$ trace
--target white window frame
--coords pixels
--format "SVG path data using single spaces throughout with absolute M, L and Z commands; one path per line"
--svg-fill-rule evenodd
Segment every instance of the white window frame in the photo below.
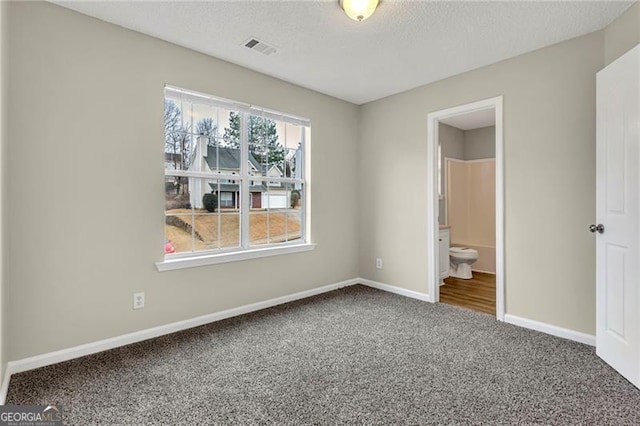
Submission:
M 219 185 L 226 180 L 239 182 L 240 194 L 240 246 L 236 247 L 169 254 L 164 254 L 164 260 L 156 263 L 157 270 L 163 271 L 215 264 L 314 250 L 315 244 L 310 243 L 307 231 L 308 187 L 306 165 L 308 159 L 306 155 L 307 135 L 306 128 L 310 128 L 310 120 L 262 108 L 167 85 L 164 93 L 170 92 L 197 103 L 221 107 L 227 110 L 240 112 L 240 150 L 241 154 L 240 173 L 201 172 L 165 169 L 164 178 L 177 176 L 218 180 Z M 289 183 L 293 188 L 300 184 L 303 189 L 301 219 L 301 236 L 298 240 L 254 246 L 250 246 L 250 208 L 251 202 L 250 185 L 261 180 L 268 188 L 273 181 L 279 185 Z M 288 177 L 252 176 L 255 169 L 249 162 L 249 146 L 247 134 L 248 119 L 251 114 L 303 126 L 301 146 L 301 151 L 300 178 Z

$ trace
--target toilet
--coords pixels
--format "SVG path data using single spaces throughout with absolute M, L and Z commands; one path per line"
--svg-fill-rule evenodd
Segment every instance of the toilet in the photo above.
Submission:
M 477 250 L 466 247 L 452 247 L 449 249 L 450 259 L 450 276 L 463 279 L 472 279 L 471 265 L 478 260 L 478 254 Z

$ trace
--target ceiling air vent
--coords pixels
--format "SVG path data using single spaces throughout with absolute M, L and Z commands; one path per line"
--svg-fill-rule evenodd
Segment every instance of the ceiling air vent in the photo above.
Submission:
M 243 45 L 248 48 L 263 54 L 269 56 L 277 52 L 276 48 L 262 41 L 252 37 L 245 41 Z

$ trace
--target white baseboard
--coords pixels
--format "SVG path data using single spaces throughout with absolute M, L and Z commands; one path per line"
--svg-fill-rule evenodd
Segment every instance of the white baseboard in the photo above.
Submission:
M 0 405 L 4 405 L 11 375 L 96 353 L 184 330 L 275 306 L 313 296 L 360 283 L 361 279 L 348 280 L 304 291 L 247 305 L 218 312 L 186 320 L 155 327 L 78 346 L 14 361 L 8 362 L 0 389 Z
M 424 301 L 431 301 L 431 297 L 427 294 L 414 291 L 391 285 L 378 282 L 362 278 L 359 278 L 359 282 L 367 286 L 388 292 Z
M 518 326 L 538 331 L 555 336 L 578 342 L 592 346 L 595 346 L 596 342 L 595 336 L 573 330 L 560 327 L 553 325 L 524 318 L 509 314 L 505 314 L 504 319 L 505 322 Z

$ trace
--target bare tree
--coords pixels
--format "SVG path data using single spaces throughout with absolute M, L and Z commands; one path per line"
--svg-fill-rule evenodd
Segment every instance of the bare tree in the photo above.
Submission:
M 193 139 L 190 130 L 190 125 L 183 125 L 181 111 L 179 107 L 175 102 L 165 99 L 164 105 L 165 149 L 166 160 L 171 162 L 175 170 L 187 170 L 192 160 L 191 156 Z M 185 188 L 180 177 L 175 177 L 175 183 L 176 193 L 185 192 Z
M 170 100 L 165 100 L 164 124 L 165 128 L 165 152 L 171 154 L 174 167 L 179 170 L 186 170 L 190 165 L 193 140 L 191 133 L 191 128 L 189 124 L 183 124 L 180 109 L 176 103 Z
M 215 145 L 215 138 L 217 131 L 217 126 L 212 118 L 203 118 L 197 122 L 196 127 L 196 134 L 204 136 L 208 138 L 208 145 Z

